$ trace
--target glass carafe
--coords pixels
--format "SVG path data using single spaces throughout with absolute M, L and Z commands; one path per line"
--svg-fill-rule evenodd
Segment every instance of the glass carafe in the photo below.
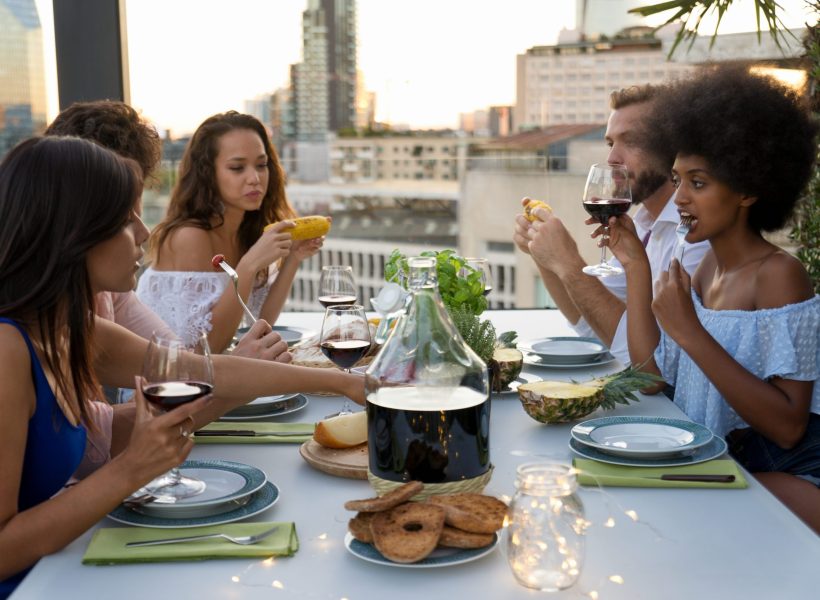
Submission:
M 526 463 L 517 468 L 516 491 L 509 510 L 510 521 L 507 530 L 507 559 L 517 581 L 526 587 L 543 591 L 556 591 L 568 588 L 575 583 L 580 574 L 584 558 L 586 522 L 583 505 L 576 494 L 577 484 L 574 472 L 568 465 L 541 463 Z
M 490 470 L 489 437 L 490 404 L 487 367 L 460 336 L 437 291 L 436 262 L 433 258 L 417 257 L 408 259 L 410 302 L 380 352 L 366 373 L 369 466 L 371 483 L 378 479 L 396 482 L 415 480 L 429 484 L 488 479 Z

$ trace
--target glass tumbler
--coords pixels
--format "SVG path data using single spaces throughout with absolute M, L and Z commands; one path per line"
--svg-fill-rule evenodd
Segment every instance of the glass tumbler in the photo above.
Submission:
M 584 559 L 586 521 L 582 502 L 576 494 L 577 486 L 574 470 L 568 465 L 542 463 L 528 463 L 518 466 L 515 485 L 516 491 L 510 506 L 510 521 L 507 531 L 507 560 L 516 579 L 523 586 L 542 591 L 558 591 L 571 587 L 579 577 Z

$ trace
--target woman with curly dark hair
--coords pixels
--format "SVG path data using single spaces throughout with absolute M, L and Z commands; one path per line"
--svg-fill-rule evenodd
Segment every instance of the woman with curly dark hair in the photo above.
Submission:
M 678 152 L 670 171 L 677 190 L 676 202 L 683 221 L 690 221 L 686 242 L 708 241 L 711 248 L 691 278 L 675 259 L 657 284 L 653 302 L 645 254 L 628 216 L 612 220 L 613 232 L 609 245 L 626 269 L 629 349 L 634 365 L 647 361 L 644 369 L 660 374 L 676 388 L 674 402 L 691 418 L 727 438 L 733 456 L 820 534 L 820 384 L 820 296 L 815 296 L 808 274 L 798 260 L 764 238 L 761 232 L 778 230 L 785 224 L 809 178 L 814 161 L 816 128 L 798 95 L 770 79 L 736 67 L 708 68 L 676 84 L 661 98 L 651 119 L 655 131 Z
M 263 125 L 254 117 L 231 111 L 209 117 L 200 125 L 189 142 L 181 162 L 178 184 L 173 192 L 166 217 L 153 231 L 150 240 L 150 254 L 153 264 L 141 277 L 137 295 L 184 339 L 201 330 L 207 331 L 212 349 L 220 352 L 228 346 L 242 318 L 242 310 L 225 273 L 214 273 L 211 258 L 221 253 L 239 275 L 239 292 L 254 313 L 271 323 L 275 322 L 285 302 L 300 262 L 316 253 L 322 245 L 323 238 L 293 242 L 288 231 L 296 214 L 285 196 L 285 175 Z

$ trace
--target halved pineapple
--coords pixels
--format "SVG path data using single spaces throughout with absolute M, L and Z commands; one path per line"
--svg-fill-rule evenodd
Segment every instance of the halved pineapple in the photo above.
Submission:
M 537 421 L 544 423 L 562 423 L 576 420 L 589 414 L 599 407 L 603 398 L 603 386 L 592 382 L 585 384 L 555 381 L 541 381 L 522 385 L 518 387 L 519 397 L 526 412 Z
M 515 348 L 500 347 L 495 349 L 489 367 L 490 371 L 491 389 L 494 391 L 502 391 L 508 387 L 519 375 L 523 366 L 523 353 Z

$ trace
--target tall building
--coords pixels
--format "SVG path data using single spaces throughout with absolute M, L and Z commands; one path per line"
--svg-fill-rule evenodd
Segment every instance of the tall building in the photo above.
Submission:
M 42 28 L 34 0 L 0 0 L 0 96 L 0 156 L 21 140 L 44 128 L 46 120 L 46 101 Z
M 355 0 L 309 0 L 307 9 L 303 12 L 303 59 L 292 71 L 292 84 L 296 109 L 296 138 L 303 141 L 321 141 L 329 133 L 356 126 L 356 68 L 357 60 L 356 7 Z

